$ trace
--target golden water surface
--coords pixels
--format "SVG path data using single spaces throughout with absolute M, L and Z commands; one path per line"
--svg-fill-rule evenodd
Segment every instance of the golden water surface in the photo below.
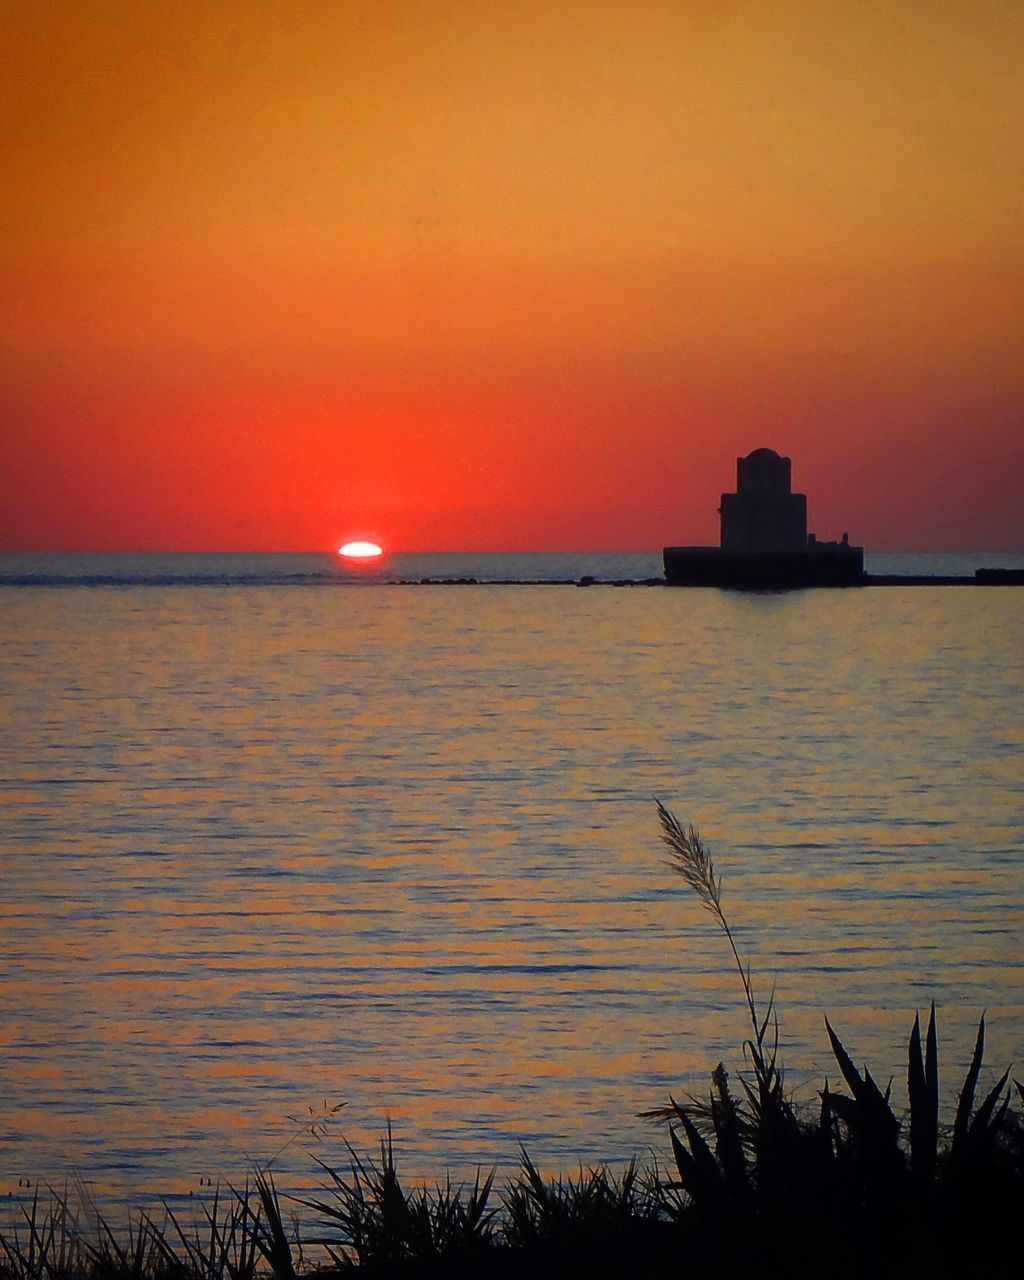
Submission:
M 825 1076 L 836 1079 L 821 1018 L 826 1010 L 853 1054 L 899 1092 L 913 1012 L 938 1003 L 944 1090 L 952 1095 L 986 1008 L 991 1068 L 1023 1061 L 1024 592 L 1011 589 L 880 589 L 759 596 L 703 591 L 518 586 L 328 587 L 2 589 L 3 723 L 0 1033 L 0 1191 L 77 1172 L 106 1197 L 183 1194 L 207 1177 L 242 1178 L 250 1161 L 270 1159 L 291 1186 L 317 1181 L 301 1124 L 343 1101 L 332 1128 L 362 1148 L 392 1120 L 404 1169 L 420 1176 L 514 1162 L 520 1140 L 549 1169 L 666 1149 L 665 1134 L 635 1115 L 675 1094 L 701 1090 L 718 1060 L 740 1069 L 745 1010 L 724 939 L 662 860 L 653 796 L 701 828 L 724 875 L 726 905 L 763 1000 L 776 982 L 782 1052 L 793 1086 L 810 1097 Z M 318 1153 L 343 1159 L 338 1138 Z

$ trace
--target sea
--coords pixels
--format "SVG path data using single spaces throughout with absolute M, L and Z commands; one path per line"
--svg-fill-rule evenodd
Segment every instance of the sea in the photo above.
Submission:
M 948 1115 L 985 1014 L 987 1084 L 1024 1054 L 1024 589 L 926 586 L 756 593 L 660 587 L 658 553 L 392 556 L 372 569 L 347 569 L 332 555 L 0 555 L 0 1195 L 15 1204 L 37 1186 L 72 1187 L 107 1208 L 180 1202 L 269 1166 L 282 1189 L 301 1194 L 391 1132 L 400 1171 L 411 1181 L 513 1172 L 522 1146 L 549 1172 L 667 1157 L 668 1133 L 640 1113 L 707 1090 L 716 1064 L 741 1077 L 749 1028 L 741 983 L 725 937 L 666 859 L 655 801 L 698 829 L 721 875 L 723 904 L 763 1013 L 774 999 L 779 1055 L 798 1101 L 839 1080 L 823 1019 L 903 1106 L 907 1041 L 916 1014 L 936 1008 L 944 1114 Z M 1024 567 L 1024 554 L 868 556 L 869 572 L 963 574 L 980 567 Z

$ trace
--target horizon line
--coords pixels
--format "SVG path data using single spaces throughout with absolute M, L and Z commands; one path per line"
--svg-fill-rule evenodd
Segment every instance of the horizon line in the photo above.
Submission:
M 0 555 L 214 555 L 279 556 L 292 555 L 337 557 L 337 550 L 321 548 L 290 549 L 224 548 L 0 548 Z M 665 547 L 638 548 L 577 547 L 573 548 L 493 549 L 482 548 L 436 549 L 412 548 L 385 549 L 384 558 L 396 555 L 564 555 L 661 555 Z M 865 554 L 940 555 L 1024 555 L 1024 544 L 1018 547 L 924 548 L 864 547 Z

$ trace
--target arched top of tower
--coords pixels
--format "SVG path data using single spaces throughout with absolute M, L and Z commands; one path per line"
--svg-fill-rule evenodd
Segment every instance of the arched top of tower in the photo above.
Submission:
M 737 492 L 742 493 L 760 493 L 789 494 L 791 490 L 791 459 L 780 455 L 772 449 L 763 447 L 755 450 L 745 457 L 737 459 Z

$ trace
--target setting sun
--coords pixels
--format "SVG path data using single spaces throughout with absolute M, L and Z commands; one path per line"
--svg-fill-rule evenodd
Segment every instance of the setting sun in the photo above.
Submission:
M 338 550 L 338 554 L 346 559 L 365 560 L 379 559 L 383 554 L 383 547 L 373 542 L 361 540 L 344 543 Z

